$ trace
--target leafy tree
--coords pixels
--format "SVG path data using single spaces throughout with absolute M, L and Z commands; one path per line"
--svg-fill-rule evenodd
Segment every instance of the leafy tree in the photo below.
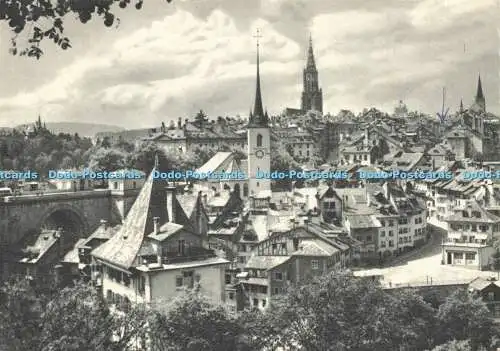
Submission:
M 194 150 L 194 154 L 197 155 L 198 161 L 200 165 L 202 165 L 212 158 L 216 153 L 218 151 L 211 149 L 201 148 L 197 148 Z
M 495 241 L 495 251 L 492 255 L 492 269 L 496 271 L 500 271 L 500 251 L 497 246 L 498 246 L 498 241 Z
M 40 331 L 39 320 L 43 304 L 41 300 L 36 294 L 28 282 L 29 281 L 10 282 L 3 287 L 0 293 L 0 330 L 0 349 L 10 351 L 36 350 L 40 342 Z
M 392 341 L 396 345 L 400 345 L 406 350 L 423 350 L 433 346 L 436 337 L 435 333 L 437 325 L 436 310 L 430 304 L 426 302 L 422 296 L 417 294 L 413 291 L 404 291 L 395 295 L 390 309 L 388 309 L 388 323 L 391 321 L 395 322 L 391 330 L 399 329 L 400 332 L 394 335 Z
M 89 163 L 89 167 L 95 170 L 114 171 L 125 168 L 127 155 L 123 152 L 119 150 L 114 149 L 100 148 L 91 156 Z
M 324 276 L 314 277 L 305 285 L 291 287 L 286 295 L 271 304 L 271 313 L 278 323 L 275 330 L 282 330 L 280 334 L 281 346 L 301 350 L 360 350 L 423 350 L 431 348 L 435 345 L 436 311 L 417 294 L 408 292 L 386 292 L 376 283 L 370 280 L 354 278 L 349 272 L 333 272 Z
M 450 340 L 470 340 L 472 350 L 476 350 L 481 346 L 490 346 L 493 324 L 489 311 L 487 307 L 481 298 L 473 296 L 465 290 L 460 290 L 451 295 L 439 308 L 437 316 L 440 329 L 439 336 L 443 339 L 443 342 Z
M 142 143 L 133 153 L 131 153 L 127 159 L 127 163 L 130 168 L 141 170 L 147 174 L 151 171 L 155 163 L 155 158 L 158 157 L 159 165 L 159 169 L 164 171 L 170 169 L 172 164 L 170 160 L 167 156 L 164 150 L 154 143 L 150 142 Z
M 60 133 L 56 135 L 46 130 L 42 130 L 41 132 L 26 136 L 12 132 L 5 141 L 4 157 L 0 157 L 0 168 L 7 169 L 34 170 L 44 175 L 48 169 L 56 169 L 81 166 L 85 164 L 84 154 L 92 147 L 91 141 L 87 138 L 83 138 L 73 135 Z
M 447 343 L 437 346 L 431 350 L 434 351 L 472 351 L 472 348 L 469 340 L 463 340 L 459 341 L 455 340 L 453 340 Z
M 70 350 L 109 350 L 112 344 L 113 328 L 113 317 L 109 312 L 103 301 L 99 292 L 87 285 L 79 284 L 75 287 L 63 289 L 58 295 L 49 302 L 42 313 L 40 323 L 42 327 L 41 343 L 49 350 L 57 351 Z
M 391 301 L 380 288 L 365 280 L 353 280 L 351 275 L 346 273 L 333 273 L 326 276 L 313 278 L 309 284 L 292 288 L 283 298 L 272 305 L 275 315 L 279 313 L 288 337 L 283 346 L 297 349 L 297 343 L 300 350 L 355 350 L 394 349 L 387 335 L 393 336 L 394 331 L 386 329 L 385 317 L 387 313 L 382 306 L 390 306 Z
M 280 337 L 283 332 L 283 324 L 281 320 L 279 320 L 280 316 L 273 313 L 273 310 L 263 312 L 256 310 L 246 311 L 240 312 L 237 318 L 237 323 L 243 332 L 240 336 L 238 345 L 240 350 L 244 351 L 257 350 L 270 350 L 274 349 L 280 345 Z
M 113 147 L 121 150 L 124 152 L 129 153 L 134 151 L 135 147 L 133 143 L 128 142 L 122 138 L 119 138 L 119 140 L 111 146 Z
M 194 123 L 199 127 L 202 127 L 207 121 L 208 123 L 208 118 L 206 114 L 203 110 L 201 110 L 195 115 L 194 119 Z
M 170 303 L 165 310 L 156 310 L 149 321 L 150 344 L 152 351 L 175 350 L 201 350 L 205 351 L 228 350 L 237 350 L 238 338 L 240 331 L 238 325 L 227 313 L 222 307 L 213 305 L 208 302 L 196 291 L 190 291 L 180 296 Z
M 146 330 L 147 314 L 145 310 L 134 308 L 125 313 L 111 313 L 103 299 L 101 293 L 92 287 L 79 282 L 71 287 L 67 287 L 58 292 L 46 291 L 42 285 L 28 283 L 25 279 L 7 285 L 2 289 L 0 309 L 0 317 L 2 321 L 0 325 L 0 349 L 9 351 L 40 350 L 61 351 L 66 350 L 101 351 L 129 350 L 132 341 L 144 336 Z
M 126 8 L 133 1 L 137 10 L 142 8 L 143 0 L 60 0 L 56 1 L 50 0 L 27 1 L 23 0 L 1 0 L 0 5 L 0 21 L 7 22 L 13 33 L 12 42 L 10 52 L 14 55 L 33 57 L 38 59 L 44 54 L 39 44 L 45 40 L 49 40 L 64 50 L 71 48 L 70 39 L 65 36 L 65 21 L 75 15 L 82 23 L 86 23 L 94 17 L 101 19 L 106 27 L 118 26 L 120 22 L 119 18 L 115 15 L 116 9 L 114 5 L 118 4 L 121 9 Z M 18 36 L 22 33 L 26 33 L 28 38 L 27 45 L 18 45 Z M 173 0 L 165 0 L 169 3 Z
M 109 137 L 104 137 L 100 144 L 100 146 L 104 148 L 108 148 L 111 147 L 111 142 Z
M 51 164 L 51 160 L 50 156 L 44 153 L 40 153 L 40 154 L 35 160 L 35 165 L 36 169 L 42 171 L 46 171 L 49 167 L 50 162 Z

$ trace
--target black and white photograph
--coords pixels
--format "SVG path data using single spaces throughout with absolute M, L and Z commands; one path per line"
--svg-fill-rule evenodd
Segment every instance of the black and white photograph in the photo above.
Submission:
M 500 26 L 500 0 L 0 0 L 0 351 L 500 351 Z

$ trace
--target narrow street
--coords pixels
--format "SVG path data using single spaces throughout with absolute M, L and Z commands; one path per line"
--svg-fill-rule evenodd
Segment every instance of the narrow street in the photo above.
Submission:
M 497 276 L 498 272 L 472 270 L 460 267 L 445 266 L 441 264 L 441 251 L 442 233 L 433 231 L 430 242 L 420 249 L 406 254 L 391 262 L 388 267 L 381 268 L 367 269 L 356 272 L 361 275 L 383 275 L 384 279 L 383 283 L 389 285 L 395 286 L 413 284 L 437 284 L 454 283 L 473 280 L 475 278 L 480 276 L 485 277 Z
M 384 266 L 387 268 L 402 265 L 414 260 L 416 260 L 442 253 L 441 252 L 441 244 L 444 236 L 444 232 L 435 229 L 431 229 L 431 237 L 427 243 L 422 247 L 410 252 L 408 252 L 396 258 Z

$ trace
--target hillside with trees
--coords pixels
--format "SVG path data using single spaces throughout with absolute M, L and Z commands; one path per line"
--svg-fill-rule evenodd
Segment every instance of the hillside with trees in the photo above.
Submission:
M 434 308 L 424 297 L 412 292 L 383 290 L 377 282 L 352 277 L 351 273 L 337 271 L 315 279 L 300 286 L 294 286 L 272 304 L 267 312 L 249 311 L 232 316 L 223 307 L 211 305 L 196 291 L 187 291 L 176 299 L 148 306 L 122 304 L 118 306 L 121 313 L 112 313 L 100 294 L 91 287 L 80 283 L 51 293 L 23 281 L 12 282 L 4 286 L 0 294 L 0 350 L 12 351 L 23 350 L 100 350 L 104 351 L 144 349 L 146 338 L 152 350 L 184 351 L 189 350 L 218 351 L 222 350 L 249 351 L 276 350 L 279 346 L 288 350 L 321 351 L 405 350 L 410 351 L 473 351 L 494 350 L 498 345 L 497 338 L 498 332 L 489 316 L 487 306 L 479 299 L 465 291 L 457 291 Z
M 45 129 L 41 128 L 32 132 L 28 135 L 15 130 L 11 133 L 0 137 L 0 169 L 7 170 L 30 170 L 45 173 L 51 169 L 66 169 L 76 167 L 85 164 L 88 150 L 92 147 L 92 143 L 90 139 L 81 137 L 77 134 L 54 134 Z

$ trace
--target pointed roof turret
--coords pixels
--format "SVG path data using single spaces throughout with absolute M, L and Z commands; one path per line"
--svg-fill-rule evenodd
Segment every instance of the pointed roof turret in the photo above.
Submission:
M 314 56 L 313 45 L 312 37 L 310 34 L 309 41 L 309 45 L 308 49 L 307 62 L 306 67 L 309 68 L 316 69 L 315 60 Z
M 463 100 L 462 98 L 460 101 L 460 112 L 463 112 L 464 111 Z
M 257 64 L 256 85 L 256 89 L 254 107 L 253 112 L 250 116 L 249 127 L 268 127 L 268 120 L 265 115 L 262 100 L 260 78 L 260 56 L 259 51 L 260 47 L 259 40 L 260 36 L 258 30 L 257 37 Z
M 481 79 L 480 74 L 478 77 L 477 90 L 473 105 L 471 106 L 471 110 L 475 112 L 480 113 L 486 112 L 486 104 L 484 94 L 483 92 Z
M 476 97 L 476 101 L 481 100 L 479 99 L 484 100 L 484 97 L 482 87 L 481 77 L 479 74 L 478 81 Z

